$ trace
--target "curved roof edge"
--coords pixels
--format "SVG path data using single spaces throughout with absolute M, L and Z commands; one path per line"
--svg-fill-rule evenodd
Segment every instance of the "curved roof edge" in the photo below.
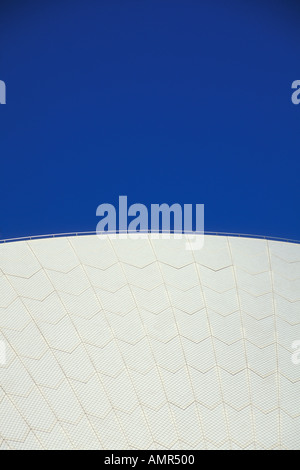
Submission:
M 64 237 L 84 236 L 91 235 L 97 235 L 97 232 L 93 231 L 87 231 L 85 232 L 75 232 L 63 233 L 51 234 L 37 235 L 14 238 L 4 239 L 0 239 L 0 244 L 21 241 L 27 241 L 37 239 L 46 239 Z M 205 231 L 204 235 L 218 236 L 225 236 L 246 238 L 259 239 L 264 239 L 266 240 L 283 242 L 300 244 L 300 240 L 296 240 L 284 238 L 269 236 L 238 233 L 223 232 Z M 103 232 L 103 235 L 127 233 L 137 233 L 135 232 L 119 231 L 117 230 L 112 232 L 108 231 Z M 181 232 L 171 231 L 166 233 L 175 234 L 173 233 L 191 234 L 195 235 L 196 234 L 203 235 L 203 233 L 204 232 Z M 165 233 L 160 231 L 155 232 L 148 231 L 146 232 L 138 232 L 141 233 Z

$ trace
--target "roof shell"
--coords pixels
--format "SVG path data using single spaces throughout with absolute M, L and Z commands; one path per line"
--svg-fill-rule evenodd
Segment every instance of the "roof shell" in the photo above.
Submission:
M 300 366 L 297 362 L 297 342 L 300 338 L 300 245 L 264 239 L 206 235 L 203 249 L 193 251 L 186 250 L 187 238 L 153 239 L 150 234 L 141 239 L 118 239 L 112 235 L 84 236 L 26 240 L 0 244 L 0 339 L 6 350 L 5 362 L 0 367 L 0 448 L 25 449 L 47 448 L 162 449 L 243 449 L 300 448 Z

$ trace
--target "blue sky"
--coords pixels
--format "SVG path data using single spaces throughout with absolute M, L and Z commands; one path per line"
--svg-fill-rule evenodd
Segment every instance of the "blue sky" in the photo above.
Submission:
M 300 107 L 291 103 L 291 83 L 300 77 L 299 44 L 299 8 L 296 2 L 163 0 L 28 1 L 2 1 L 0 7 L 0 78 L 7 84 L 7 105 L 0 105 L 0 155 L 1 161 L 0 238 L 64 232 L 96 230 L 96 207 L 103 202 L 117 205 L 119 195 L 128 195 L 128 203 L 205 203 L 205 229 L 209 231 L 239 232 L 300 239 L 299 202 L 299 183 Z

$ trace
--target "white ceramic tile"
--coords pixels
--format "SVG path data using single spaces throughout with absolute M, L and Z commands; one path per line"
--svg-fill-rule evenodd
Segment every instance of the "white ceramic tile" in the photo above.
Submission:
M 0 404 L 0 432 L 1 436 L 5 439 L 17 440 L 21 441 L 25 439 L 30 430 L 27 424 L 21 415 L 16 408 L 8 398 L 4 398 Z
M 35 240 L 30 243 L 30 246 L 36 257 L 44 268 L 48 269 L 62 272 L 67 273 L 76 267 L 79 263 L 79 261 L 67 238 L 63 237 L 55 239 L 49 239 L 47 245 L 43 239 L 39 240 Z M 49 256 L 49 249 L 51 252 L 51 256 Z
M 33 274 L 29 279 L 19 277 L 11 276 L 7 276 L 7 278 L 17 294 L 25 298 L 29 298 L 39 300 L 45 299 L 48 295 L 52 293 L 54 289 L 51 283 L 46 275 L 44 271 L 39 271 L 35 274 Z M 7 290 L 10 292 L 10 289 Z
M 156 366 L 153 349 L 151 342 L 148 338 L 144 338 L 134 345 L 127 342 L 118 341 L 118 345 L 124 367 L 127 366 L 131 370 L 137 371 L 142 374 L 145 374 Z
M 153 437 L 155 443 L 165 446 L 167 448 L 171 447 L 177 439 L 177 435 L 171 413 L 168 405 L 165 405 L 158 410 L 145 409 L 145 414 L 151 430 Z
M 47 275 L 55 290 L 66 293 L 76 295 L 78 296 L 90 287 L 90 283 L 84 270 L 81 265 L 76 267 L 67 273 L 59 272 L 58 271 L 46 270 Z
M 38 388 L 36 386 L 27 397 L 20 397 L 14 396 L 12 400 L 15 406 L 19 411 L 20 413 L 25 419 L 27 423 L 32 429 L 42 431 L 50 431 L 55 424 L 57 420 L 56 416 L 53 413 L 51 408 Z
M 24 365 L 32 378 L 37 385 L 43 386 L 51 388 L 57 388 L 64 378 L 63 372 L 58 362 L 51 351 L 46 352 L 39 360 L 28 358 L 24 358 L 23 361 Z
M 122 287 L 127 284 L 127 282 L 120 263 L 117 263 L 104 270 L 98 268 L 87 266 L 85 268 L 86 273 L 90 281 L 92 286 L 100 288 L 111 292 L 115 292 Z
M 149 408 L 156 410 L 160 409 L 167 401 L 167 397 L 162 374 L 160 370 L 155 368 L 146 373 L 147 374 L 142 374 L 136 371 L 131 371 L 130 373 L 134 388 L 136 392 L 139 402 L 143 405 L 145 405 Z
M 91 360 L 88 347 L 84 348 L 83 344 L 81 344 L 70 353 L 57 350 L 53 351 L 54 355 L 56 358 L 66 377 L 77 380 L 86 382 L 95 373 L 95 369 Z
M 65 432 L 70 440 L 74 445 L 76 449 L 83 450 L 99 450 L 103 449 L 103 447 L 95 432 L 90 420 L 84 415 L 79 422 L 75 424 L 67 423 L 62 423 L 62 427 Z
M 32 251 L 28 245 L 26 241 L 21 241 L 17 243 L 8 243 L 0 245 L 0 269 L 7 274 L 28 278 L 30 277 L 41 269 L 41 265 L 38 259 L 34 255 Z
M 25 298 L 24 297 L 23 303 L 32 317 L 36 322 L 44 322 L 52 324 L 58 323 L 67 313 L 57 293 L 53 292 L 47 297 L 43 301 Z
M 102 310 L 98 299 L 96 294 L 92 288 L 89 288 L 83 292 L 79 295 L 69 294 L 68 293 L 60 292 L 60 299 L 64 306 L 66 312 L 67 312 L 71 315 L 75 315 L 89 320 Z
M 129 445 L 128 440 L 125 435 L 123 428 L 122 428 L 119 420 L 114 411 L 112 411 L 102 419 L 93 416 L 89 418 L 91 422 L 99 440 L 103 448 L 109 450 L 113 450 L 117 449 L 120 450 L 124 449 L 128 449 Z
M 214 444 L 217 446 L 221 444 L 226 440 L 228 440 L 229 435 L 228 433 L 225 413 L 224 410 L 224 405 L 220 405 L 212 409 L 207 409 L 205 406 L 199 405 L 201 420 L 203 426 L 205 438 L 210 444 Z
M 164 385 L 168 401 L 170 403 L 182 408 L 186 408 L 193 402 L 195 398 L 191 384 L 187 368 L 183 368 L 175 372 L 171 372 L 164 370 L 161 371 L 161 375 Z
M 153 263 L 142 268 L 130 265 L 123 263 L 123 269 L 128 283 L 131 285 L 142 288 L 147 290 L 151 290 L 160 285 L 163 284 L 163 278 L 161 272 L 159 268 L 158 263 L 154 262 Z
M 79 402 L 72 388 L 66 380 L 60 384 L 60 385 L 57 389 L 53 389 L 44 387 L 42 388 L 43 394 L 47 401 L 49 406 L 59 421 L 62 421 L 70 423 L 74 423 L 78 422 L 81 417 L 84 413 L 84 411 Z
M 130 445 L 138 449 L 147 449 L 151 445 L 152 441 L 151 431 L 142 409 L 142 407 L 137 408 L 130 414 L 119 411 L 117 411 L 117 415 L 119 419 L 121 426 L 125 430 L 127 439 L 129 444 Z
M 220 376 L 215 366 L 207 372 L 201 372 L 191 367 L 190 366 L 189 370 L 192 387 L 197 401 L 202 405 L 208 408 L 212 409 L 223 402 L 221 381 L 220 380 Z
M 198 343 L 211 336 L 209 322 L 206 309 L 204 308 L 192 314 L 189 314 L 178 309 L 174 309 L 175 318 L 179 333 L 183 337 L 188 339 L 193 342 Z
M 158 340 L 163 342 L 167 342 L 173 338 L 178 334 L 178 330 L 176 318 L 174 318 L 174 313 L 172 308 L 168 308 L 157 314 L 155 314 L 143 309 L 140 310 L 141 323 L 143 328 L 144 333 L 150 337 Z
M 103 419 L 112 408 L 111 403 L 102 382 L 99 377 L 95 374 L 87 383 L 71 380 L 71 384 L 77 398 L 84 410 L 87 415 L 95 416 Z
M 19 298 L 14 301 L 6 308 L 0 308 L 0 328 L 9 329 L 17 331 L 22 331 L 31 321 L 31 317 L 23 302 Z
M 47 449 L 58 450 L 73 450 L 74 446 L 60 424 L 58 424 L 49 432 L 36 431 L 36 436 L 41 443 L 43 447 Z

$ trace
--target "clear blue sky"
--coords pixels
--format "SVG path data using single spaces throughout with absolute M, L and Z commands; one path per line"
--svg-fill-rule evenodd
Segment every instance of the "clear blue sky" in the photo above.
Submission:
M 103 202 L 117 204 L 119 195 L 128 195 L 128 203 L 205 203 L 205 230 L 249 233 L 300 239 L 299 190 L 300 107 L 291 103 L 291 83 L 300 77 L 300 9 L 294 1 L 135 0 L 2 1 L 0 5 L 0 78 L 7 84 L 7 105 L 0 105 L 0 155 L 1 161 L 0 238 L 62 232 L 96 230 L 96 207 Z

